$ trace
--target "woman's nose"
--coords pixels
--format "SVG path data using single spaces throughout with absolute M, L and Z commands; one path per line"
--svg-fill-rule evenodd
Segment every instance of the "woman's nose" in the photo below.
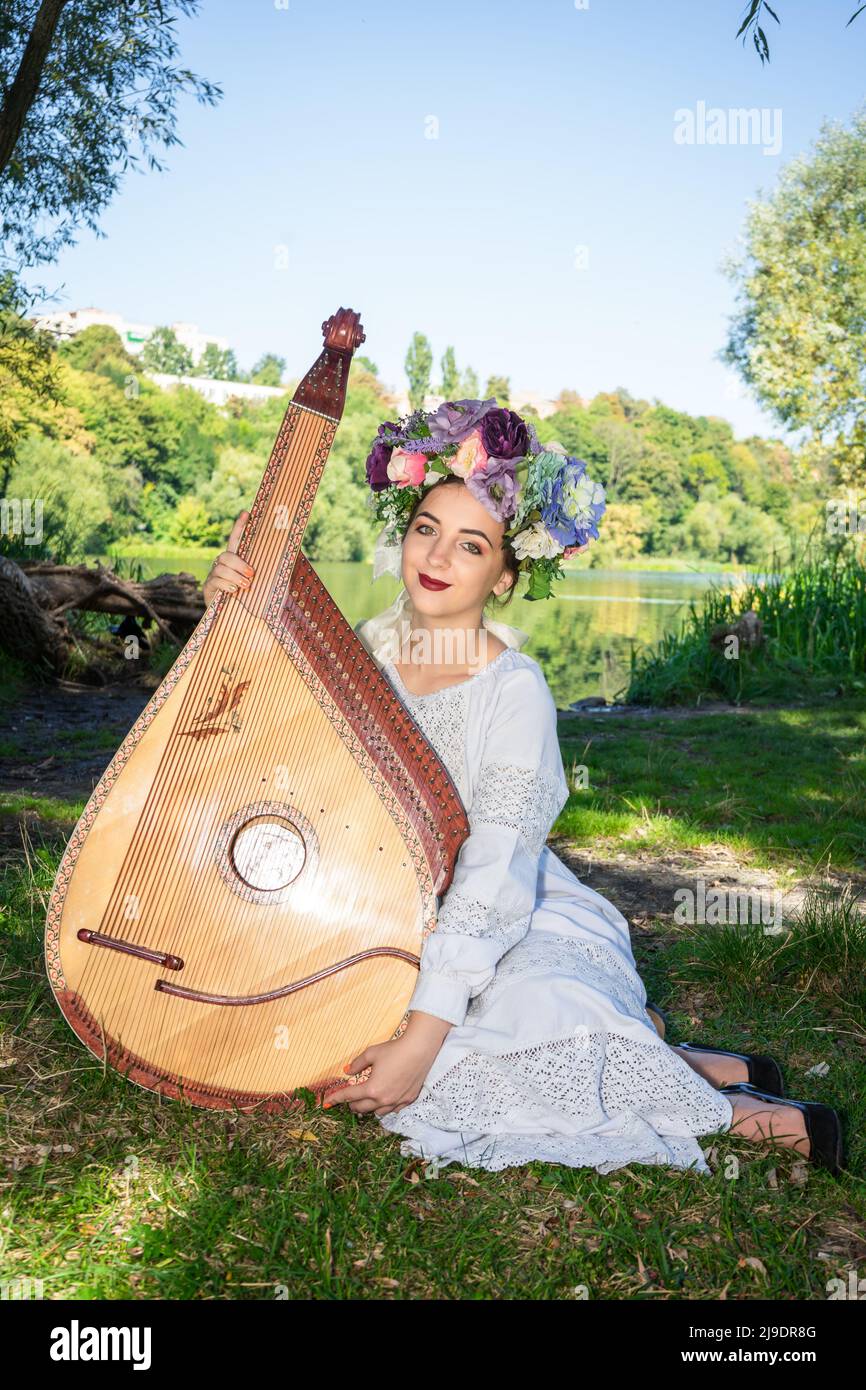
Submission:
M 438 566 L 444 566 L 448 564 L 447 548 L 442 542 L 436 542 L 428 553 L 430 562 Z

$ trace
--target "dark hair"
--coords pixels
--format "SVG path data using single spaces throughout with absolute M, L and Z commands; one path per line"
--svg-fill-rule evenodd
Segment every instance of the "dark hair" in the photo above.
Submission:
M 492 591 L 484 606 L 488 604 L 497 611 L 506 608 L 513 599 L 520 572 L 520 563 L 509 541 L 504 539 L 502 543 L 503 554 L 507 571 L 513 576 L 513 584 L 501 595 L 495 595 Z M 459 484 L 465 487 L 465 480 L 454 474 L 446 474 L 440 482 L 436 482 L 424 492 L 412 508 L 406 527 L 405 535 L 411 526 L 419 507 L 436 487 L 452 484 Z

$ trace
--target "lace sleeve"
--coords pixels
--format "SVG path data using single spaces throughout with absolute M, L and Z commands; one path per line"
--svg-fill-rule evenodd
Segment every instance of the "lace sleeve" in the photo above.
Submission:
M 483 760 L 468 815 L 471 832 L 459 850 L 453 878 L 438 911 L 436 929 L 423 944 L 420 974 L 408 1009 L 430 1013 L 454 1024 L 463 1023 L 470 1000 L 492 980 L 499 958 L 527 933 L 535 904 L 539 857 L 551 828 L 569 796 L 556 733 L 556 706 L 538 668 L 520 667 L 502 678 L 485 741 Z

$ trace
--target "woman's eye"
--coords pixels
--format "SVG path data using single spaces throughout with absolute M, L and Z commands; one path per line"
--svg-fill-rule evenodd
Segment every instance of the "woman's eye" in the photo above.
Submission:
M 472 546 L 472 550 L 470 553 L 481 555 L 483 552 L 481 548 L 474 542 L 468 542 L 464 545 Z M 417 532 L 421 532 L 434 529 L 427 523 L 419 523 L 416 529 Z

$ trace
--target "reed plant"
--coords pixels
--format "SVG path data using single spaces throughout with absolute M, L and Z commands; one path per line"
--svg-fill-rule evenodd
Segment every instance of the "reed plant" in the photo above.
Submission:
M 742 586 L 729 590 L 713 584 L 699 601 L 692 602 L 679 629 L 666 635 L 654 648 L 644 652 L 632 651 L 629 684 L 622 693 L 627 703 L 654 706 L 701 703 L 708 699 L 723 699 L 738 704 L 742 703 L 848 695 L 866 689 L 866 571 L 862 552 L 850 544 L 830 550 L 808 548 L 790 568 L 783 569 L 774 560 L 763 574 L 750 575 Z M 758 646 L 710 641 L 714 630 L 729 627 L 750 610 L 758 616 L 764 637 Z

